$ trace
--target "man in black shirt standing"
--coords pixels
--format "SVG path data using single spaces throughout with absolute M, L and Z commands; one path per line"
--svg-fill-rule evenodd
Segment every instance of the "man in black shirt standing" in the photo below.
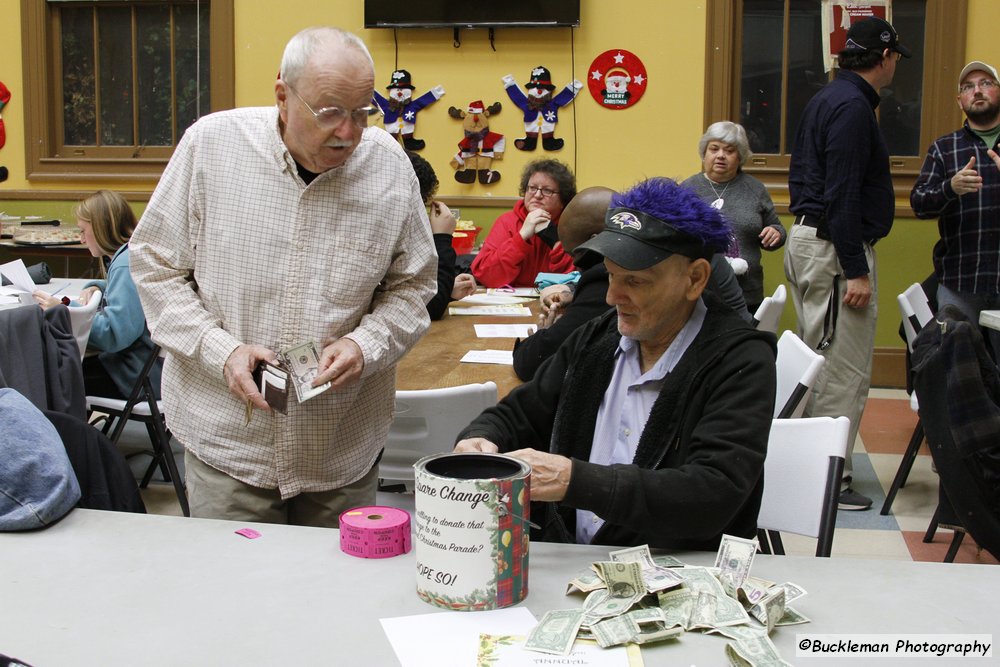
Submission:
M 807 404 L 805 416 L 846 416 L 851 420 L 850 447 L 852 451 L 869 389 L 877 309 L 876 270 L 873 244 L 890 232 L 894 214 L 894 198 L 887 147 L 875 114 L 881 88 L 891 84 L 899 57 L 910 57 L 910 51 L 900 43 L 895 29 L 883 19 L 869 17 L 850 26 L 845 48 L 838 56 L 840 70 L 835 79 L 816 94 L 805 108 L 797 132 L 789 170 L 790 208 L 795 216 L 784 259 L 802 339 L 827 358 Z M 873 501 L 850 488 L 852 465 L 848 455 L 839 506 L 843 510 L 866 510 Z

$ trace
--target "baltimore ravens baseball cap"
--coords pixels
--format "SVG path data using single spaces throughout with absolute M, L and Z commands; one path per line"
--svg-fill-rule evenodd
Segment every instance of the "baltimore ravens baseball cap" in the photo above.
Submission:
M 871 16 L 851 24 L 847 34 L 847 39 L 844 51 L 876 51 L 881 52 L 887 49 L 895 51 L 908 58 L 912 55 L 909 49 L 899 43 L 898 34 L 890 23 L 878 17 Z
M 714 251 L 699 238 L 679 229 L 668 222 L 634 209 L 626 208 L 612 208 L 606 213 L 604 230 L 575 249 L 574 255 L 578 256 L 589 251 L 598 253 L 627 270 L 636 271 L 647 269 L 675 254 L 679 254 L 694 259 L 711 257 Z

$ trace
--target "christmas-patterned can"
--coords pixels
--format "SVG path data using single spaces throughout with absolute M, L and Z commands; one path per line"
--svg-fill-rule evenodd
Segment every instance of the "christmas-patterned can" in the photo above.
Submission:
M 415 542 L 417 595 L 427 603 L 446 609 L 468 611 L 502 608 L 521 602 L 527 594 L 529 537 L 530 465 L 515 458 L 496 454 L 470 453 L 448 453 L 425 457 L 415 464 Z

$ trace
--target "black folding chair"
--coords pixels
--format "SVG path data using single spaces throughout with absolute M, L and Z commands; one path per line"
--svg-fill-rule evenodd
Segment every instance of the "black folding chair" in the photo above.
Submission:
M 160 354 L 160 346 L 154 345 L 127 400 L 97 396 L 86 396 L 89 413 L 99 412 L 105 415 L 92 419 L 91 423 L 97 425 L 101 420 L 105 421 L 102 431 L 116 444 L 129 420 L 143 423 L 147 429 L 152 447 L 152 459 L 139 484 L 140 488 L 146 488 L 158 467 L 164 480 L 172 483 L 184 516 L 191 516 L 183 480 L 179 472 L 170 446 L 171 434 L 167 426 L 160 401 L 156 399 L 148 376 Z

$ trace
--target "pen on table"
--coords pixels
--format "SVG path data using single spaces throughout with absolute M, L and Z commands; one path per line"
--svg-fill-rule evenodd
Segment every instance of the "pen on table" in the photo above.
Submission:
M 54 291 L 49 295 L 54 296 L 60 292 L 64 289 L 70 286 L 71 283 L 66 283 Z

